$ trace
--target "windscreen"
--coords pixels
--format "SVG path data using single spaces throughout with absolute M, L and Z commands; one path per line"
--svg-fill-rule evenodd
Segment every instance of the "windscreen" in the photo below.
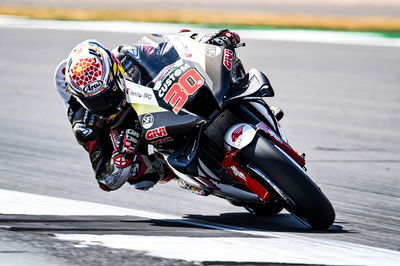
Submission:
M 193 40 L 187 36 L 171 35 L 146 35 L 133 47 L 131 52 L 140 65 L 146 70 L 152 80 L 151 84 L 146 85 L 152 88 L 152 92 L 149 91 L 148 95 L 154 94 L 159 106 L 166 109 L 171 110 L 176 114 L 180 113 L 184 108 L 191 113 L 207 116 L 215 110 L 218 106 L 213 95 L 213 82 L 205 70 L 206 66 L 206 57 L 205 52 L 207 45 Z M 143 100 L 147 101 L 143 96 L 140 103 L 144 104 Z M 148 99 L 149 104 L 154 104 L 155 102 Z M 204 102 L 210 103 L 206 108 Z M 136 94 L 139 95 L 143 88 Z
M 135 47 L 134 56 L 138 62 L 147 72 L 150 75 L 151 79 L 155 79 L 165 68 L 171 65 L 180 59 L 179 54 L 173 46 L 171 42 L 169 42 L 165 35 L 147 35 L 138 41 L 139 47 Z

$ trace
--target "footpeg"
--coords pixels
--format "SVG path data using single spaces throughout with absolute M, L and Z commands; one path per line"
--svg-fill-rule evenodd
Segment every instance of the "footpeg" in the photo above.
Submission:
M 188 183 L 181 179 L 178 180 L 178 185 L 182 188 L 189 190 L 193 193 L 197 195 L 206 196 L 210 194 L 211 193 L 199 187 L 194 186 Z

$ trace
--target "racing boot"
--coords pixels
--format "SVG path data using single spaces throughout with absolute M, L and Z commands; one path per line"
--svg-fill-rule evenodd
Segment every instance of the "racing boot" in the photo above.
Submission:
M 154 186 L 155 184 L 159 182 L 164 184 L 176 177 L 171 170 L 164 164 L 157 159 L 151 161 L 148 156 L 144 155 L 138 155 L 135 162 L 132 167 L 131 177 L 126 181 L 136 189 L 144 190 L 148 190 Z

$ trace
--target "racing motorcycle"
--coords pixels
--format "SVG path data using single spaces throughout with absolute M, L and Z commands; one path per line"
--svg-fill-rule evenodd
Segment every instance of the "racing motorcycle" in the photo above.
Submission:
M 336 216 L 333 207 L 321 190 L 307 175 L 305 165 L 305 156 L 298 153 L 291 147 L 278 121 L 282 117 L 282 112 L 274 112 L 264 100 L 268 97 L 274 97 L 274 91 L 267 77 L 260 70 L 252 69 L 245 73 L 238 79 L 237 74 L 241 65 L 237 59 L 235 49 L 244 45 L 222 47 L 198 42 L 188 37 L 179 35 L 148 35 L 142 39 L 142 43 L 147 43 L 152 46 L 154 59 L 147 56 L 144 61 L 134 46 L 130 54 L 144 66 L 153 80 L 146 86 L 127 81 L 126 99 L 137 111 L 142 128 L 141 143 L 147 145 L 151 153 L 163 158 L 176 175 L 180 186 L 200 195 L 212 195 L 226 199 L 234 205 L 243 207 L 255 215 L 269 216 L 277 214 L 284 208 L 310 228 L 322 230 L 331 227 Z

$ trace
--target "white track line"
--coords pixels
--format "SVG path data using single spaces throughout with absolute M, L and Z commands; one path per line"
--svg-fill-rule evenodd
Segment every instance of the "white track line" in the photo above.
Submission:
M 83 244 L 102 245 L 109 247 L 141 250 L 155 256 L 188 260 L 193 261 L 233 261 L 314 264 L 384 266 L 400 265 L 400 252 L 344 242 L 320 239 L 302 236 L 296 236 L 289 233 L 281 233 L 258 231 L 197 220 L 189 220 L 176 216 L 138 210 L 80 201 L 59 198 L 0 189 L 0 214 L 52 215 L 119 216 L 135 216 L 150 219 L 157 219 L 171 221 L 242 234 L 244 237 L 182 237 L 160 236 L 110 235 L 64 234 L 57 234 L 57 237 L 64 240 L 79 241 Z
M 121 22 L 87 21 L 63 21 L 41 20 L 34 20 L 24 19 L 7 16 L 0 16 L 0 27 L 7 28 L 40 29 L 63 30 L 95 31 L 106 32 L 135 33 L 172 33 L 177 32 L 183 28 L 189 28 L 194 31 L 211 32 L 215 32 L 216 29 L 204 28 L 192 25 L 157 23 Z M 241 35 L 243 40 L 249 39 L 285 41 L 296 42 L 306 42 L 336 44 L 375 46 L 394 47 L 400 47 L 400 38 L 387 38 L 382 35 L 375 33 L 341 32 L 327 31 L 305 30 L 248 30 L 238 29 L 237 32 Z

